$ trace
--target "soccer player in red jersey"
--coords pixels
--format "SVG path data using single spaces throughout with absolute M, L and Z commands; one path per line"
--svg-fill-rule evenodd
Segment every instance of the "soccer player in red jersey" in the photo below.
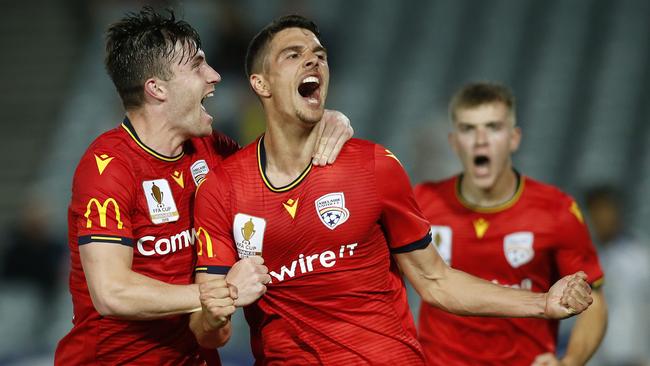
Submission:
M 554 356 L 559 321 L 546 319 L 509 319 L 461 317 L 446 313 L 423 302 L 419 319 L 420 340 L 430 365 L 584 365 L 596 350 L 604 334 L 607 318 L 605 299 L 599 287 L 602 282 L 603 274 L 582 215 L 574 199 L 554 187 L 523 176 L 512 167 L 511 155 L 519 146 L 521 133 L 515 122 L 515 103 L 511 92 L 504 86 L 486 83 L 465 85 L 452 99 L 449 112 L 454 126 L 448 140 L 463 165 L 463 174 L 435 183 L 423 183 L 415 187 L 416 199 L 432 226 L 433 240 L 442 257 L 453 268 L 467 272 L 502 286 L 529 290 L 539 293 L 548 291 L 552 284 L 561 277 L 579 270 L 586 272 L 588 281 L 594 289 L 592 296 L 594 301 L 590 308 L 578 316 L 564 358 L 559 360 Z
M 69 245 L 71 252 L 70 288 L 74 307 L 73 329 L 59 342 L 55 357 L 55 365 L 116 364 L 147 365 L 194 365 L 219 363 L 215 348 L 229 339 L 230 329 L 226 326 L 209 335 L 215 340 L 201 358 L 198 342 L 189 327 L 189 313 L 201 308 L 199 286 L 193 284 L 193 272 L 196 259 L 192 212 L 195 190 L 210 170 L 239 148 L 233 140 L 211 129 L 212 118 L 201 103 L 211 95 L 221 76 L 206 63 L 199 36 L 189 24 L 146 8 L 138 14 L 130 14 L 110 27 L 108 32 L 106 66 L 126 109 L 126 117 L 120 126 L 99 136 L 83 155 L 75 173 L 69 210 Z M 201 293 L 220 298 L 228 298 L 233 305 L 242 306 L 257 298 L 265 290 L 261 283 L 268 281 L 269 276 L 259 257 L 236 263 L 226 278 L 204 285 Z M 322 150 L 325 154 L 351 134 L 349 130 L 330 126 L 332 137 L 328 146 Z M 335 126 L 348 124 L 334 114 L 332 122 Z M 233 312 L 234 306 L 220 308 L 223 317 Z
M 244 310 L 252 332 L 251 341 L 257 365 L 331 365 L 384 364 L 423 365 L 425 361 L 420 347 L 409 326 L 412 321 L 403 297 L 403 286 L 396 274 L 395 260 L 427 302 L 457 313 L 503 316 L 530 316 L 560 318 L 585 309 L 590 302 L 589 289 L 581 274 L 564 277 L 546 295 L 504 288 L 448 268 L 430 244 L 430 227 L 417 206 L 406 174 L 396 157 L 388 150 L 372 142 L 352 139 L 344 146 L 336 163 L 326 167 L 311 167 L 309 153 L 315 142 L 311 134 L 314 125 L 322 116 L 329 85 L 327 54 L 319 39 L 316 24 L 299 16 L 285 16 L 267 25 L 250 43 L 247 58 L 247 71 L 251 86 L 262 102 L 267 124 L 265 134 L 211 171 L 198 189 L 195 207 L 195 224 L 198 256 L 196 281 L 200 283 L 215 278 L 222 278 L 237 260 L 252 255 L 262 255 L 271 275 L 265 295 Z M 203 311 L 191 314 L 212 330 L 228 325 L 229 319 L 213 312 L 212 307 L 228 305 L 226 300 L 203 297 Z

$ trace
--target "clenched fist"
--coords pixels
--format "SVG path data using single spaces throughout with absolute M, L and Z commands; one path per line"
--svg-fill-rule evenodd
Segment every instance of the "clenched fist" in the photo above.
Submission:
M 268 273 L 268 269 L 264 264 L 263 258 L 259 256 L 252 256 L 240 260 L 230 269 L 226 277 L 226 282 L 237 287 L 238 296 L 235 300 L 234 305 L 240 307 L 248 305 L 254 302 L 266 292 L 266 285 L 272 280 Z
M 220 328 L 227 323 L 229 318 L 236 310 L 235 304 L 235 300 L 238 296 L 236 287 L 227 283 L 225 279 L 216 279 L 199 284 L 200 299 L 204 315 L 205 326 L 206 330 L 212 330 Z
M 545 314 L 548 318 L 557 319 L 561 319 L 569 317 L 573 315 L 578 314 L 587 309 L 593 301 L 591 294 L 591 287 L 586 281 L 587 277 L 585 273 L 581 271 L 571 275 L 565 276 L 554 284 L 549 290 L 546 296 L 546 303 Z

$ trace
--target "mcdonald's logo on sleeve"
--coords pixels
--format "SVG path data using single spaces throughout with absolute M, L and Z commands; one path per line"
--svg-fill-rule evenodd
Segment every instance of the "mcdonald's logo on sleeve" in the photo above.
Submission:
M 93 221 L 90 216 L 92 211 L 93 211 L 93 207 L 97 209 L 98 213 L 99 222 L 99 226 L 103 228 L 107 228 L 107 213 L 108 205 L 112 204 L 114 209 L 115 219 L 117 223 L 117 229 L 123 229 L 123 222 L 121 221 L 120 210 L 119 206 L 114 198 L 109 198 L 100 203 L 99 199 L 93 198 L 88 202 L 86 211 L 84 215 L 87 219 L 86 224 L 86 228 L 91 228 L 93 224 Z
M 205 244 L 206 249 L 206 253 L 209 258 L 213 258 L 213 247 L 210 235 L 204 228 L 200 227 L 199 228 L 196 233 L 196 237 L 198 244 L 197 255 L 200 256 L 203 254 L 203 248 Z M 202 239 L 202 233 L 205 241 L 205 243 Z

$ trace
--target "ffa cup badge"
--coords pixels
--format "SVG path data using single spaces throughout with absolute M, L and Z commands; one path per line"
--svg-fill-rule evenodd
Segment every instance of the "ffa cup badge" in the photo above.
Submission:
M 155 224 L 160 224 L 168 222 L 173 222 L 179 220 L 179 214 L 168 181 L 165 179 L 156 179 L 158 180 L 143 181 L 142 184 L 149 210 L 151 221 Z
M 330 193 L 321 197 L 315 201 L 315 207 L 321 221 L 326 227 L 332 230 L 338 226 L 346 222 L 350 215 L 349 211 L 345 206 L 345 198 L 343 192 L 338 192 L 336 193 Z
M 448 226 L 437 226 L 431 225 L 431 231 L 432 241 L 439 254 L 444 261 L 449 265 L 451 265 L 452 243 L 452 229 Z
M 235 215 L 233 226 L 233 233 L 239 257 L 243 258 L 256 255 L 258 256 L 262 255 L 263 240 L 266 223 L 265 219 L 244 214 L 239 213 Z
M 532 232 L 517 232 L 504 236 L 504 253 L 508 262 L 513 268 L 517 268 L 531 261 L 534 257 L 534 250 L 533 248 L 534 236 Z

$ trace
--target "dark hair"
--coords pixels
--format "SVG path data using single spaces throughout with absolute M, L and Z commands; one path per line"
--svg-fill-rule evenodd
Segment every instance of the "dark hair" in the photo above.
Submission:
M 455 122 L 456 112 L 460 109 L 477 107 L 484 104 L 500 102 L 506 105 L 510 111 L 514 121 L 515 113 L 515 99 L 513 94 L 506 86 L 494 83 L 485 82 L 469 83 L 462 87 L 452 98 L 449 108 L 450 119 Z
M 260 32 L 255 35 L 249 44 L 246 55 L 246 73 L 247 77 L 261 69 L 267 47 L 275 35 L 281 31 L 288 28 L 302 28 L 310 31 L 320 39 L 320 34 L 318 28 L 315 23 L 299 15 L 286 15 L 274 20 L 263 28 Z
M 119 94 L 126 109 L 140 106 L 144 99 L 143 83 L 149 78 L 154 76 L 168 81 L 173 75 L 170 66 L 172 61 L 179 55 L 175 48 L 178 42 L 182 47 L 179 62 L 193 58 L 201 47 L 200 38 L 196 30 L 185 21 L 176 20 L 173 10 L 167 9 L 167 16 L 156 12 L 153 8 L 147 6 L 142 8 L 139 13 L 128 13 L 119 21 L 111 25 L 107 31 L 106 40 L 106 53 L 105 64 L 107 71 Z
M 585 194 L 585 201 L 588 208 L 598 203 L 606 202 L 618 207 L 620 204 L 620 193 L 615 187 L 611 185 L 604 184 L 587 188 Z

